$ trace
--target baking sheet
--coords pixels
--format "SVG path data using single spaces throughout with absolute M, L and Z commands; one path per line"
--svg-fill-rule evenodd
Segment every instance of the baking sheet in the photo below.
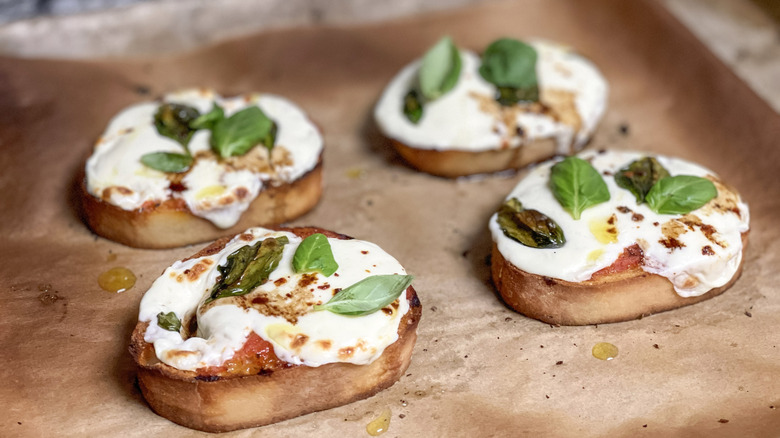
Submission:
M 367 400 L 269 426 L 231 433 L 225 436 L 366 436 L 365 426 L 388 407 L 394 415 L 386 436 L 682 436 L 780 436 L 780 298 L 776 292 L 780 232 L 773 219 L 780 213 L 780 189 L 775 182 L 780 163 L 780 118 L 655 1 L 527 1 L 478 5 L 461 10 L 359 27 L 314 27 L 258 34 L 173 58 L 85 62 L 0 59 L 0 277 L 4 300 L 0 308 L 0 400 L 6 409 L 0 423 L 3 436 L 104 435 L 179 437 L 197 434 L 153 414 L 140 396 L 127 346 L 142 294 L 165 267 L 203 245 L 161 251 L 131 249 L 95 236 L 81 222 L 75 204 L 76 174 L 108 120 L 124 106 L 185 86 L 213 86 L 226 95 L 256 90 L 284 95 L 300 104 L 325 131 L 325 195 L 317 208 L 292 224 L 321 226 L 380 244 L 412 272 L 424 309 L 412 364 L 406 376 L 391 388 Z M 648 150 L 694 160 L 712 168 L 741 191 L 751 208 L 751 232 L 743 276 L 727 293 L 696 305 L 625 323 L 580 327 L 552 327 L 506 309 L 492 289 L 486 259 L 491 244 L 485 221 L 522 174 L 449 180 L 414 172 L 403 164 L 377 132 L 369 114 L 387 80 L 444 34 L 451 34 L 460 46 L 479 50 L 500 36 L 547 38 L 572 44 L 597 64 L 611 83 L 610 107 L 590 147 Z M 97 284 L 98 274 L 114 266 L 127 266 L 139 277 L 135 287 L 119 295 L 102 291 Z M 619 346 L 619 357 L 609 362 L 591 357 L 592 345 L 603 340 Z

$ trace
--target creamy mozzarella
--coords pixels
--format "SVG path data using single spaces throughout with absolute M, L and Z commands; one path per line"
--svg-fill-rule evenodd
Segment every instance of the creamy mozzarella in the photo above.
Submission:
M 608 86 L 603 77 L 592 63 L 563 46 L 547 42 L 537 41 L 531 44 L 538 52 L 537 73 L 542 103 L 547 103 L 549 94 L 558 91 L 574 93 L 574 104 L 582 125 L 579 130 L 548 115 L 519 111 L 514 116 L 522 134 L 510 130 L 500 116 L 483 108 L 480 101 L 493 101 L 497 87 L 483 79 L 478 70 L 481 64 L 479 56 L 467 50 L 461 50 L 462 66 L 460 77 L 455 87 L 440 98 L 424 104 L 424 115 L 416 125 L 410 122 L 402 112 L 404 98 L 415 82 L 421 63 L 419 59 L 405 67 L 387 86 L 374 111 L 375 120 L 385 135 L 417 149 L 451 149 L 478 151 L 519 146 L 539 139 L 552 138 L 556 140 L 559 153 L 568 153 L 583 146 L 594 131 L 606 107 Z
M 636 152 L 604 152 L 587 151 L 578 156 L 590 161 L 603 176 L 611 196 L 609 201 L 582 211 L 581 219 L 575 220 L 561 206 L 549 188 L 550 169 L 558 160 L 546 162 L 531 170 L 507 197 L 520 199 L 524 208 L 538 210 L 556 221 L 565 234 L 566 242 L 563 247 L 555 249 L 537 249 L 524 246 L 505 236 L 497 223 L 497 214 L 491 217 L 489 225 L 493 238 L 504 258 L 519 268 L 530 273 L 575 282 L 588 281 L 594 273 L 613 264 L 626 247 L 638 244 L 644 253 L 643 270 L 669 278 L 678 294 L 684 297 L 697 296 L 724 285 L 733 277 L 741 261 L 743 247 L 741 234 L 749 230 L 749 209 L 735 193 L 716 182 L 720 196 L 704 206 L 686 215 L 668 215 L 655 213 L 645 204 L 637 205 L 634 194 L 617 186 L 612 175 L 633 161 L 647 155 Z M 717 178 L 713 172 L 695 164 L 678 159 L 655 156 L 672 176 L 681 174 Z M 731 197 L 735 210 L 720 208 L 722 197 Z M 617 229 L 616 238 L 602 231 L 610 227 Z M 667 245 L 671 236 L 683 246 Z M 705 231 L 716 231 L 709 238 Z M 702 225 L 694 225 L 698 217 Z
M 316 279 L 303 289 L 299 288 L 302 275 L 293 272 L 292 258 L 302 239 L 288 232 L 277 232 L 261 228 L 252 228 L 245 233 L 251 234 L 251 239 L 233 238 L 219 254 L 174 263 L 153 284 L 142 300 L 138 320 L 150 322 L 144 340 L 154 344 L 157 356 L 165 363 L 182 370 L 195 370 L 202 367 L 220 366 L 242 347 L 248 335 L 253 332 L 272 344 L 276 355 L 286 362 L 316 367 L 327 363 L 340 362 L 367 364 L 379 357 L 385 348 L 397 340 L 400 320 L 409 311 L 409 304 L 402 293 L 393 312 L 380 311 L 360 317 L 338 315 L 328 311 L 311 311 L 311 305 L 303 303 L 301 295 L 312 294 L 307 303 L 326 303 L 334 294 L 336 289 L 343 289 L 371 275 L 406 274 L 405 270 L 395 259 L 376 245 L 365 241 L 328 239 L 339 269 L 329 277 L 314 273 Z M 228 255 L 241 247 L 269 237 L 286 235 L 291 243 L 285 245 L 282 259 L 267 281 L 247 296 L 251 304 L 252 297 L 263 296 L 280 303 L 280 308 L 304 305 L 304 309 L 294 322 L 261 306 L 239 305 L 226 298 L 218 299 L 211 305 L 202 305 L 217 280 L 217 266 L 226 264 Z M 197 335 L 184 340 L 179 332 L 169 331 L 157 326 L 157 314 L 173 312 L 183 321 L 193 315 L 197 318 L 198 328 Z M 200 271 L 196 279 L 187 274 Z
M 253 104 L 260 107 L 266 115 L 277 123 L 276 149 L 286 151 L 288 157 L 263 169 L 241 169 L 210 154 L 210 130 L 199 130 L 194 134 L 189 144 L 190 153 L 196 157 L 195 163 L 183 179 L 184 191 L 171 191 L 169 175 L 146 167 L 139 161 L 144 154 L 156 152 L 183 153 L 183 148 L 175 141 L 159 134 L 154 125 L 154 115 L 160 103 L 141 103 L 125 109 L 114 118 L 98 142 L 86 165 L 87 189 L 91 194 L 125 210 L 136 210 L 149 201 L 162 202 L 171 198 L 184 200 L 194 215 L 206 218 L 222 229 L 235 224 L 243 213 L 266 185 L 294 181 L 316 166 L 323 147 L 322 137 L 315 126 L 297 106 L 282 97 L 265 94 L 254 94 L 224 99 L 211 90 L 192 89 L 166 95 L 163 101 L 188 105 L 206 114 L 216 103 L 224 108 L 226 117 Z M 267 163 L 270 159 L 264 148 L 256 147 L 247 156 L 256 154 Z M 236 157 L 239 162 L 248 158 Z

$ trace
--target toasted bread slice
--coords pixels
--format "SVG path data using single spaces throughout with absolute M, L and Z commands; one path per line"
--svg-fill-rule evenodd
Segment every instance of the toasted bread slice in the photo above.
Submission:
M 367 364 L 327 363 L 316 367 L 290 364 L 248 375 L 228 375 L 201 370 L 195 371 L 177 369 L 160 361 L 152 344 L 143 340 L 150 322 L 138 322 L 133 333 L 129 349 L 138 366 L 138 381 L 144 397 L 156 413 L 183 426 L 209 432 L 222 432 L 270 424 L 313 412 L 339 406 L 368 397 L 394 384 L 403 374 L 409 365 L 417 335 L 416 330 L 421 314 L 421 306 L 414 288 L 409 286 L 401 297 L 409 302 L 409 309 L 401 318 L 397 329 L 398 339 L 385 348 L 377 359 Z M 349 237 L 317 228 L 278 228 L 278 230 L 291 232 L 302 238 L 315 233 L 322 233 L 331 238 L 350 239 Z M 226 237 L 215 242 L 187 260 L 215 254 L 221 251 L 232 238 Z
M 260 191 L 257 197 L 253 200 L 236 225 L 226 229 L 219 228 L 207 219 L 193 215 L 185 203 L 179 199 L 169 199 L 161 203 L 156 203 L 134 210 L 125 210 L 90 194 L 83 183 L 81 194 L 83 213 L 88 226 L 97 234 L 106 238 L 132 247 L 157 249 L 178 247 L 190 244 L 213 240 L 229 234 L 234 234 L 251 226 L 276 225 L 292 220 L 304 214 L 316 206 L 322 194 L 322 166 L 321 161 L 316 167 L 300 178 L 292 182 L 268 187 Z
M 749 231 L 749 209 L 736 190 L 726 184 L 710 170 L 685 160 L 637 152 L 604 150 L 582 152 L 576 157 L 550 160 L 529 171 L 513 190 L 489 223 L 493 241 L 491 268 L 494 284 L 506 304 L 524 315 L 552 324 L 579 325 L 625 321 L 699 302 L 717 295 L 729 288 L 740 277 Z M 596 200 L 576 215 L 563 204 L 570 193 Z M 687 192 L 668 190 L 662 195 L 656 194 L 676 183 L 689 184 Z M 568 178 L 573 173 L 571 165 L 581 165 L 577 178 Z M 639 184 L 646 184 L 647 195 L 639 193 Z M 699 199 L 698 204 L 681 204 L 691 199 Z M 676 203 L 673 209 L 661 209 L 669 203 Z
M 403 111 L 411 92 L 416 92 L 423 63 L 417 60 L 402 69 L 389 83 L 374 109 L 374 118 L 380 130 L 390 141 L 399 154 L 412 166 L 423 172 L 450 178 L 515 169 L 558 155 L 575 153 L 586 145 L 605 111 L 608 89 L 607 83 L 593 64 L 567 47 L 547 42 L 537 41 L 530 44 L 538 54 L 536 68 L 539 84 L 539 100 L 531 102 L 523 101 L 513 104 L 502 104 L 497 101 L 497 87 L 484 79 L 480 71 L 482 61 L 478 55 L 468 50 L 459 50 L 462 66 L 455 86 L 433 100 L 427 100 L 416 95 L 421 109 L 420 117 L 412 121 Z
M 285 98 L 268 94 L 249 94 L 233 97 L 223 97 L 208 89 L 189 89 L 167 94 L 154 102 L 141 102 L 124 108 L 109 123 L 86 162 L 81 195 L 86 222 L 97 234 L 130 246 L 145 248 L 167 248 L 207 241 L 257 225 L 276 225 L 296 218 L 315 206 L 321 194 L 323 140 L 319 129 L 298 106 Z

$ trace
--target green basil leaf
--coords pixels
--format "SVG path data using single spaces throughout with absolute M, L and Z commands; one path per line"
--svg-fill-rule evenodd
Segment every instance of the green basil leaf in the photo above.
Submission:
M 686 214 L 701 207 L 717 196 L 718 192 L 714 184 L 706 178 L 688 175 L 677 175 L 677 176 L 661 178 L 650 190 L 646 197 L 647 205 L 655 212 L 661 214 Z
M 563 246 L 566 241 L 563 231 L 554 220 L 534 209 L 524 209 L 521 202 L 515 198 L 506 201 L 498 210 L 497 222 L 505 235 L 510 238 L 526 246 L 534 248 L 558 248 Z
M 497 100 L 504 105 L 512 105 L 520 101 L 537 101 L 539 97 L 537 76 L 536 71 L 537 53 L 535 49 L 529 45 L 514 39 L 504 38 L 491 43 L 483 54 L 479 72 L 484 79 L 498 87 L 498 93 Z
M 409 286 L 413 280 L 413 276 L 407 275 L 374 275 L 366 278 L 342 290 L 335 295 L 326 303 L 322 305 L 315 305 L 312 310 L 327 310 L 341 315 L 358 316 L 366 315 L 376 312 L 396 300 Z
M 190 155 L 164 152 L 155 152 L 142 155 L 140 161 L 145 165 L 153 169 L 165 172 L 179 173 L 187 171 L 193 163 L 193 159 Z
M 445 36 L 440 40 L 424 55 L 419 72 L 419 78 L 420 90 L 423 96 L 430 101 L 438 98 L 452 89 L 456 84 L 459 78 L 462 64 L 460 55 L 458 49 L 453 43 L 450 37 Z
M 214 102 L 213 108 L 207 113 L 201 115 L 197 118 L 193 120 L 189 123 L 189 127 L 194 130 L 203 129 L 213 129 L 214 125 L 221 120 L 224 119 L 224 109 Z
M 614 176 L 616 184 L 620 187 L 631 191 L 636 198 L 637 204 L 643 203 L 647 194 L 656 182 L 662 178 L 669 176 L 668 172 L 654 157 L 644 157 L 644 158 L 634 161 L 619 171 Z
M 160 312 L 157 316 L 157 324 L 162 328 L 169 331 L 179 332 L 182 326 L 181 322 L 174 312 L 170 312 L 166 313 Z
M 404 99 L 404 103 L 403 112 L 409 121 L 417 125 L 423 114 L 423 104 L 420 98 L 419 94 L 416 89 L 411 89 L 407 94 Z
M 154 123 L 157 130 L 160 135 L 170 138 L 176 141 L 186 148 L 195 130 L 190 127 L 190 123 L 195 120 L 200 116 L 198 110 L 193 107 L 185 105 L 172 103 L 163 103 L 158 109 L 154 116 Z
M 305 238 L 298 247 L 293 258 L 293 267 L 296 273 L 305 272 L 317 271 L 328 277 L 334 273 L 338 268 L 338 263 L 335 261 L 330 244 L 326 236 L 320 233 L 315 233 Z
M 265 282 L 273 271 L 277 268 L 282 256 L 284 245 L 289 243 L 289 239 L 285 236 L 274 238 L 267 238 L 251 247 L 247 245 L 234 252 L 228 258 L 235 255 L 235 259 L 225 264 L 225 271 L 220 270 L 224 277 L 213 289 L 205 304 L 222 297 L 239 296 L 247 294 Z M 256 246 L 256 253 L 252 259 L 245 263 L 246 257 L 251 254 L 250 250 L 242 250 L 250 247 L 253 251 Z M 240 270 L 240 265 L 246 263 L 245 267 L 236 280 L 235 272 Z M 227 282 L 228 276 L 235 281 Z M 241 250 L 245 251 L 239 254 Z
M 610 194 L 606 184 L 597 170 L 589 162 L 577 157 L 568 157 L 552 166 L 550 184 L 554 195 L 564 209 L 568 211 L 576 221 L 580 218 L 581 214 L 585 209 L 610 200 Z
M 223 158 L 246 154 L 251 148 L 264 141 L 272 130 L 273 122 L 256 106 L 251 106 L 235 113 L 231 116 L 217 121 L 213 127 L 211 139 L 211 147 Z

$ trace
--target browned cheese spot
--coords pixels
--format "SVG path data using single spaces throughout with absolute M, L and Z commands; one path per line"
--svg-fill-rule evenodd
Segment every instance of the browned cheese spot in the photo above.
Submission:
M 659 242 L 667 248 L 671 250 L 679 249 L 685 247 L 685 245 L 681 242 L 675 238 L 668 238 L 664 239 L 660 239 Z
M 185 270 L 184 274 L 189 280 L 193 282 L 197 280 L 200 276 L 202 274 L 207 271 L 208 267 L 212 262 L 208 259 L 204 259 L 197 263 L 190 269 Z
M 339 359 L 343 361 L 345 361 L 353 356 L 355 351 L 354 352 L 354 347 L 347 347 L 339 349 L 338 354 Z
M 238 200 L 242 200 L 246 198 L 249 194 L 249 193 L 248 189 L 242 186 L 235 188 L 234 193 L 235 195 Z
M 307 335 L 299 333 L 300 334 L 296 334 L 292 341 L 291 340 L 290 347 L 293 349 L 297 350 L 301 348 L 307 342 L 309 338 Z
M 106 200 L 110 199 L 112 192 L 116 192 L 122 195 L 129 195 L 133 193 L 131 189 L 121 186 L 112 186 L 104 189 L 101 194 L 102 199 Z
M 287 282 L 287 279 L 284 277 L 282 277 L 274 281 L 275 286 L 279 287 Z
M 715 253 L 712 248 L 711 246 L 707 245 L 702 248 L 702 255 L 709 256 L 715 255 Z
M 182 358 L 197 354 L 198 353 L 194 351 L 182 350 L 170 350 L 165 353 L 168 358 L 171 359 L 177 358 L 181 357 Z
M 702 207 L 703 210 L 708 213 L 715 212 L 724 214 L 730 212 L 735 214 L 739 217 L 742 217 L 738 207 L 738 193 L 734 188 L 726 184 L 716 177 L 712 175 L 707 175 L 706 178 L 713 182 L 719 194 Z
M 328 350 L 331 348 L 332 344 L 333 343 L 329 340 L 318 340 L 317 342 L 316 340 L 316 345 L 320 347 L 320 348 L 324 350 Z
M 246 241 L 248 242 L 253 240 L 254 238 L 254 236 L 252 234 L 248 233 L 242 233 L 239 237 L 240 240 Z
M 618 206 L 616 208 L 618 212 L 625 214 L 632 212 L 633 211 L 629 208 L 625 206 Z

